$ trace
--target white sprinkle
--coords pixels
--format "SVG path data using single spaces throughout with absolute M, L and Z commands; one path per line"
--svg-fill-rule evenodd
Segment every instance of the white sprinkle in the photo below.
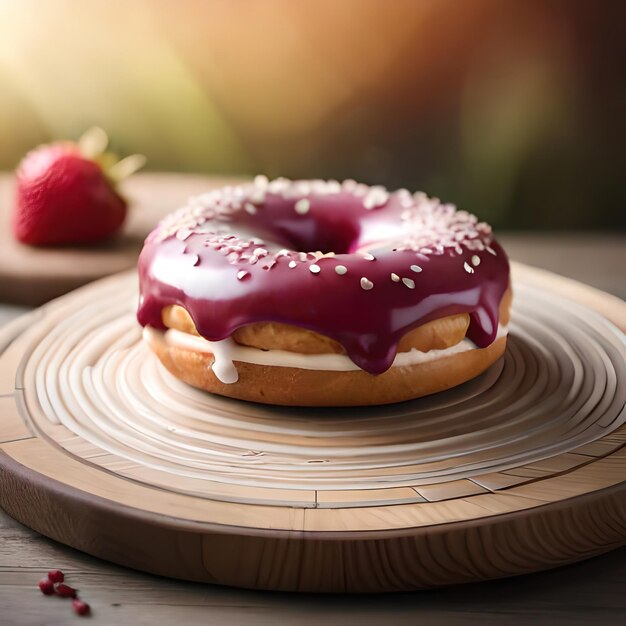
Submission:
M 420 266 L 416 265 L 411 265 L 410 268 L 413 272 L 418 273 L 422 272 L 422 268 Z
M 193 234 L 192 230 L 186 228 L 182 228 L 176 232 L 176 238 L 182 241 L 184 241 L 188 238 Z
M 497 255 L 496 251 L 492 248 L 490 246 L 486 246 L 486 250 L 491 254 L 495 256 Z
M 400 281 L 400 277 L 396 274 L 395 273 L 391 273 L 391 280 L 394 282 L 398 282 Z
M 352 194 L 358 197 L 364 197 L 368 192 L 370 188 L 365 184 L 361 183 L 357 183 L 355 187 L 351 190 Z
M 283 177 L 279 177 L 269 182 L 268 187 L 269 191 L 273 193 L 280 194 L 288 190 L 291 183 L 291 181 Z
M 269 181 L 267 177 L 263 175 L 257 175 L 254 179 L 254 185 L 260 187 L 264 188 L 268 186 Z
M 341 265 L 337 265 L 336 267 L 335 265 L 335 272 L 339 275 L 343 275 L 347 273 L 347 269 L 345 266 Z
M 470 266 L 467 262 L 464 262 L 464 267 L 465 271 L 469 273 L 469 274 L 473 274 L 475 270 L 474 269 L 474 268 Z
M 287 197 L 293 194 L 303 196 L 309 195 L 311 192 L 311 181 L 302 180 L 298 181 L 292 182 L 291 187 L 288 191 L 289 193 L 284 195 Z
M 474 255 L 471 257 L 471 261 L 472 263 L 475 267 L 479 265 L 481 260 L 479 256 L 478 255 Z
M 297 265 L 297 263 L 293 260 L 289 262 L 288 267 L 292 269 L 296 267 Z
M 253 215 L 257 213 L 257 208 L 253 204 L 246 202 L 244 206 L 245 211 L 250 214 Z
M 410 289 L 414 289 L 415 285 L 415 283 L 412 279 L 408 278 L 402 278 L 402 281 L 404 285 Z
M 309 268 L 310 272 L 314 274 L 318 274 L 321 270 L 320 266 L 316 264 L 313 264 L 309 266 Z
M 385 188 L 381 186 L 374 186 L 369 189 L 363 201 L 364 208 L 367 210 L 371 210 L 375 208 L 383 205 L 387 202 L 389 198 L 389 194 Z
M 328 180 L 326 184 L 326 192 L 330 194 L 336 194 L 341 192 L 341 184 L 336 180 Z
M 360 285 L 362 289 L 366 290 L 370 290 L 374 287 L 373 282 L 372 282 L 365 277 L 360 278 Z
M 242 280 L 248 276 L 249 274 L 250 273 L 244 270 L 242 270 L 238 272 L 237 275 L 238 280 Z
M 316 259 L 327 258 L 334 257 L 335 253 L 333 252 L 323 253 L 320 251 L 316 251 L 312 253 Z
M 375 256 L 369 253 L 367 253 L 363 255 L 363 258 L 364 260 L 373 261 L 375 260 Z
M 300 215 L 304 215 L 309 212 L 310 208 L 310 202 L 307 198 L 302 198 L 296 202 L 294 206 L 294 210 Z
M 264 187 L 263 189 L 255 188 L 252 192 L 249 197 L 250 201 L 259 204 L 264 204 L 266 197 L 266 193 Z

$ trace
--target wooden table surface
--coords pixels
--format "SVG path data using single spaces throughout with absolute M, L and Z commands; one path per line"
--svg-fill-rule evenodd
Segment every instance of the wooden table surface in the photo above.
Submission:
M 461 624 L 553 625 L 570 624 L 626 624 L 626 548 L 574 565 L 533 575 L 433 591 L 377 596 L 311 596 L 256 592 L 179 582 L 142 574 L 103 562 L 57 544 L 22 526 L 0 511 L 0 624 L 12 625 L 33 624 L 57 625 L 70 623 L 74 619 L 69 602 L 41 595 L 35 584 L 50 568 L 62 568 L 66 573 L 68 582 L 80 589 L 81 595 L 94 608 L 91 623 L 104 625 L 209 624 L 234 626 L 340 624 L 366 626 L 376 624 L 456 625 Z M 626 298 L 626 236 L 509 234 L 499 237 L 513 259 L 560 273 Z M 0 325 L 27 309 L 2 304 L 0 308 Z

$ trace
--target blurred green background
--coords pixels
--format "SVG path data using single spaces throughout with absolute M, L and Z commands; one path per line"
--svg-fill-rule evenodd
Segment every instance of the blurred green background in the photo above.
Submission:
M 197 172 L 343 178 L 423 190 L 475 212 L 498 227 L 536 229 L 626 229 L 625 167 L 625 2 L 584 0 L 0 0 L 0 169 L 12 170 L 25 152 L 37 144 L 57 138 L 75 138 L 94 123 L 106 129 L 120 153 L 140 152 L 148 156 L 148 169 Z

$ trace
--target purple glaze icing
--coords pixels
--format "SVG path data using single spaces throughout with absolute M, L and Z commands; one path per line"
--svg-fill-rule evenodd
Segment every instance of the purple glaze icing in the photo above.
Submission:
M 375 375 L 391 367 L 399 340 L 411 330 L 431 320 L 455 314 L 470 313 L 468 336 L 479 348 L 494 342 L 497 333 L 499 303 L 510 282 L 507 256 L 492 236 L 490 227 L 469 214 L 419 193 L 412 195 L 406 190 L 389 193 L 381 187 L 369 187 L 350 181 L 271 181 L 259 176 L 253 184 L 216 190 L 191 200 L 189 205 L 169 216 L 148 236 L 139 260 L 140 296 L 138 323 L 162 329 L 161 310 L 176 303 L 188 311 L 202 337 L 212 341 L 226 339 L 238 328 L 254 322 L 273 321 L 306 328 L 337 340 L 357 366 Z M 334 257 L 300 251 L 321 251 Z M 341 275 L 334 268 L 344 266 L 347 271 Z

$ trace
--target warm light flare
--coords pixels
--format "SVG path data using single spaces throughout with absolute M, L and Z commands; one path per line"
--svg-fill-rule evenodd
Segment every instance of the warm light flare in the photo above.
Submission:
M 606 33 L 622 22 L 614 12 L 619 3 L 573 3 L 566 0 L 505 3 L 498 0 L 235 0 L 0 0 L 0 168 L 13 168 L 25 152 L 40 142 L 63 138 L 74 139 L 94 124 L 107 130 L 115 151 L 146 154 L 149 168 L 224 173 L 264 173 L 272 176 L 354 178 L 393 187 L 425 188 L 477 211 L 494 221 L 520 225 L 584 223 L 585 208 L 599 196 L 608 200 L 594 212 L 594 219 L 606 221 L 622 201 L 622 159 L 614 135 L 621 125 L 624 82 L 620 78 L 620 38 Z

